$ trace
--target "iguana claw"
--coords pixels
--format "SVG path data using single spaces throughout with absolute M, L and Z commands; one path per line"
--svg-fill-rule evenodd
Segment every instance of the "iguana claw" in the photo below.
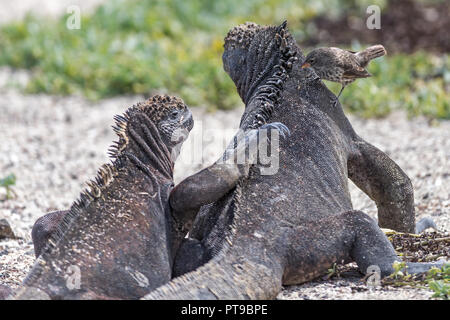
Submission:
M 264 125 L 259 128 L 262 129 L 267 129 L 265 130 L 273 129 L 277 130 L 279 133 L 283 138 L 283 139 L 290 136 L 291 134 L 291 133 L 287 126 L 280 122 L 273 122 Z

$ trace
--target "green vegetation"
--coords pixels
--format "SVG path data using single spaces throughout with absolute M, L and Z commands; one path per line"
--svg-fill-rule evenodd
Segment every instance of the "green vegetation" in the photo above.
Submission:
M 16 178 L 14 174 L 10 174 L 4 178 L 0 179 L 0 187 L 4 187 L 6 190 L 6 199 L 10 199 L 13 197 L 14 193 L 14 192 L 11 188 L 11 186 L 15 185 L 16 181 Z
M 433 298 L 434 297 L 448 300 L 450 296 L 450 264 L 448 263 L 444 264 L 440 269 L 435 267 L 434 267 L 427 272 L 425 276 L 408 274 L 406 264 L 405 262 L 395 262 L 393 265 L 394 271 L 391 275 L 383 280 L 383 285 L 404 286 L 412 286 L 421 287 L 425 285 L 434 292 Z
M 198 0 L 158 0 L 146 1 L 130 0 L 118 1 L 107 1 L 91 14 L 82 14 L 80 31 L 66 29 L 66 16 L 56 20 L 37 18 L 29 15 L 23 21 L 6 24 L 0 28 L 0 64 L 32 70 L 32 78 L 24 90 L 29 93 L 45 93 L 62 95 L 77 94 L 96 99 L 123 94 L 151 94 L 155 92 L 166 92 L 179 95 L 191 106 L 203 105 L 211 108 L 230 109 L 241 103 L 232 82 L 222 69 L 221 55 L 224 35 L 231 27 L 246 21 L 252 21 L 262 24 L 275 24 L 287 19 L 294 35 L 300 42 L 315 33 L 308 23 L 312 18 L 325 13 L 330 17 L 349 10 L 364 13 L 368 4 L 385 5 L 385 1 L 351 0 L 320 0 L 316 1 L 296 0 L 254 0 L 242 1 L 234 0 L 220 1 Z M 382 116 L 397 108 L 406 109 L 412 115 L 423 114 L 433 118 L 450 118 L 450 107 L 446 90 L 450 85 L 449 56 L 437 57 L 421 53 L 410 56 L 389 56 L 371 64 L 369 69 L 374 78 L 358 81 L 345 89 L 341 101 L 350 110 L 364 116 Z M 337 92 L 339 86 L 332 85 L 332 91 Z M 437 78 L 429 77 L 440 72 Z
M 448 300 L 450 297 L 450 264 L 446 264 L 440 269 L 434 268 L 429 271 L 427 275 L 427 281 L 429 288 L 435 292 L 433 296 L 434 297 L 440 298 Z
M 421 52 L 410 55 L 399 54 L 377 59 L 371 62 L 367 70 L 374 76 L 371 78 L 358 80 L 345 88 L 340 99 L 341 103 L 351 111 L 365 117 L 381 117 L 394 110 L 403 109 L 408 111 L 410 116 L 424 115 L 430 118 L 450 119 L 450 97 L 448 91 L 450 87 L 450 56 L 437 57 Z M 340 89 L 340 84 L 333 84 L 328 87 L 337 94 Z

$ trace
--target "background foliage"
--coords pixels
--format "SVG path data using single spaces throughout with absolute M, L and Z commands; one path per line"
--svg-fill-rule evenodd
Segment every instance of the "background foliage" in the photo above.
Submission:
M 43 19 L 29 15 L 22 21 L 7 24 L 0 28 L 0 64 L 32 71 L 31 79 L 24 90 L 30 93 L 45 93 L 62 95 L 79 94 L 93 100 L 123 94 L 140 94 L 149 95 L 156 92 L 165 92 L 179 95 L 191 106 L 203 105 L 211 109 L 229 109 L 241 104 L 232 82 L 222 69 L 223 38 L 230 28 L 246 21 L 252 21 L 262 24 L 278 24 L 287 18 L 291 31 L 300 44 L 314 36 L 318 32 L 311 21 L 320 16 L 331 18 L 350 14 L 365 17 L 367 5 L 377 4 L 386 9 L 387 1 L 345 0 L 268 0 L 227 0 L 221 1 L 199 0 L 150 0 L 146 1 L 130 0 L 116 0 L 107 2 L 91 14 L 82 14 L 81 30 L 70 30 L 66 28 L 66 16 L 56 20 Z M 423 114 L 433 118 L 450 118 L 450 103 L 448 97 L 450 82 L 450 60 L 447 54 L 432 54 L 424 52 L 418 52 L 411 54 L 395 54 L 375 61 L 368 67 L 374 78 L 358 81 L 344 90 L 341 102 L 351 111 L 367 117 L 384 115 L 396 108 L 407 109 L 411 115 Z M 343 47 L 359 49 L 366 45 L 356 41 L 351 41 Z M 339 85 L 331 84 L 330 89 L 337 93 Z

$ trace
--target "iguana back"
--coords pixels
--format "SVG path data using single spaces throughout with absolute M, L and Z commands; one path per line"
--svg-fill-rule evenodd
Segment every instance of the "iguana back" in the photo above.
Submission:
M 131 299 L 139 298 L 150 290 L 170 280 L 173 256 L 171 238 L 173 223 L 168 204 L 169 193 L 173 187 L 173 162 L 171 152 L 170 137 L 175 129 L 192 130 L 192 116 L 186 105 L 178 98 L 166 96 L 155 96 L 128 109 L 123 116 L 115 116 L 116 124 L 114 129 L 120 138 L 110 150 L 113 163 L 103 165 L 95 178 L 87 183 L 88 187 L 73 204 L 55 232 L 24 282 L 24 287 L 18 291 L 16 298 L 21 299 L 61 298 L 68 299 Z M 176 119 L 171 118 L 173 109 L 181 115 Z

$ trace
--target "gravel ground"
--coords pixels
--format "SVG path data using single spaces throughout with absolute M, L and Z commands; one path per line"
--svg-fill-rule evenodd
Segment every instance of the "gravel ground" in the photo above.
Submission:
M 16 287 L 20 284 L 34 260 L 30 233 L 32 225 L 38 217 L 51 210 L 68 208 L 84 186 L 84 182 L 95 175 L 96 171 L 101 164 L 108 161 L 106 151 L 115 137 L 111 129 L 113 115 L 121 112 L 144 97 L 122 97 L 93 103 L 78 97 L 58 97 L 42 95 L 24 95 L 11 88 L 4 88 L 0 93 L 0 172 L 2 177 L 14 172 L 18 180 L 13 188 L 16 195 L 14 199 L 0 201 L 0 219 L 4 218 L 9 221 L 16 235 L 22 239 L 0 241 L 0 283 Z M 360 135 L 384 151 L 400 165 L 412 179 L 415 190 L 417 217 L 432 216 L 440 230 L 450 230 L 449 208 L 450 122 L 445 121 L 431 127 L 426 120 L 421 118 L 408 120 L 403 113 L 396 113 L 383 120 L 363 120 L 350 116 L 350 120 Z M 225 112 L 208 113 L 202 108 L 193 108 L 195 123 L 194 129 L 184 147 L 175 169 L 176 181 L 211 163 L 221 155 L 224 145 L 233 134 L 238 124 L 242 109 Z M 311 282 L 300 286 L 289 286 L 278 297 L 285 299 L 422 299 L 431 297 L 431 291 L 416 289 L 369 289 L 359 281 L 361 276 L 353 271 L 338 279 Z M 371 200 L 351 184 L 351 191 L 354 207 L 364 211 L 372 216 L 376 216 L 376 208 Z M 3 68 L 0 72 L 0 87 L 3 79 L 9 79 L 8 83 L 25 81 L 27 74 L 13 72 Z M 190 161 L 202 137 L 203 131 L 203 163 Z M 226 131 L 226 136 L 214 141 L 211 137 Z M 0 191 L 0 199 L 4 199 L 6 194 L 3 187 Z
M 111 129 L 112 117 L 143 98 L 139 97 L 122 97 L 93 103 L 77 97 L 59 97 L 40 95 L 23 95 L 11 87 L 26 82 L 27 72 L 15 72 L 3 67 L 0 71 L 0 178 L 12 173 L 16 174 L 15 198 L 10 200 L 0 200 L 0 219 L 6 218 L 20 239 L 0 241 L 0 283 L 16 288 L 28 272 L 34 260 L 30 231 L 35 220 L 48 211 L 66 208 L 77 198 L 86 180 L 94 176 L 99 166 L 108 160 L 106 151 L 114 137 Z M 408 120 L 403 113 L 393 113 L 388 118 L 380 120 L 363 120 L 350 116 L 350 120 L 359 134 L 368 141 L 383 150 L 403 168 L 412 180 L 415 191 L 417 217 L 432 216 L 441 231 L 450 231 L 450 121 L 442 121 L 432 126 L 423 118 Z M 225 112 L 207 113 L 203 108 L 194 108 L 193 112 L 196 123 L 189 140 L 185 145 L 176 167 L 175 181 L 179 181 L 184 177 L 211 163 L 221 155 L 225 143 L 238 125 L 242 109 Z M 424 289 L 387 287 L 370 289 L 360 281 L 361 277 L 354 266 L 349 272 L 345 272 L 340 279 L 318 280 L 303 285 L 285 287 L 278 299 L 429 299 L 433 292 Z M 68 5 L 78 4 L 83 12 L 90 10 L 102 0 L 92 1 L 41 1 L 23 0 L 15 2 L 0 0 L 0 23 L 14 19 L 20 19 L 28 9 L 39 15 L 55 15 L 65 12 Z M 352 197 L 355 209 L 360 209 L 372 216 L 376 216 L 376 208 L 371 200 L 350 183 Z M 199 162 L 198 143 L 203 143 L 203 158 Z M 0 188 L 0 199 L 5 199 L 5 190 Z M 189 161 L 194 157 L 196 162 Z

